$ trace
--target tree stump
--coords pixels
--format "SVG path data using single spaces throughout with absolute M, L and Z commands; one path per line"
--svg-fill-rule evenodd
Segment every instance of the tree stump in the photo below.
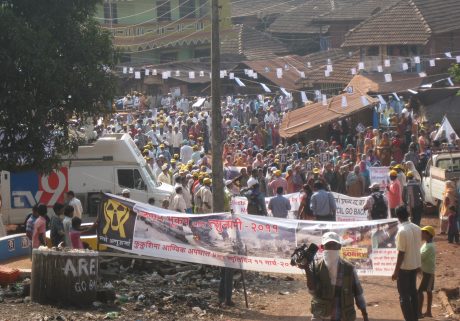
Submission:
M 79 306 L 91 305 L 96 299 L 96 288 L 98 276 L 98 252 L 86 250 L 63 250 L 41 249 L 34 249 L 32 255 L 31 292 L 31 300 L 41 304 L 58 303 L 66 305 Z

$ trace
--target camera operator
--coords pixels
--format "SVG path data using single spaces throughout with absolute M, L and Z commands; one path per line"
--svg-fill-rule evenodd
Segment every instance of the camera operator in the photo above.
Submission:
M 363 291 L 355 270 L 352 264 L 340 258 L 340 254 L 341 244 L 339 235 L 334 232 L 327 232 L 322 237 L 323 259 L 316 263 L 311 259 L 303 262 L 298 266 L 306 269 L 307 283 L 309 291 L 312 295 L 311 305 L 312 321 L 318 320 L 345 321 L 354 321 L 356 318 L 356 312 L 354 306 L 354 300 L 357 306 L 361 311 L 364 321 L 369 321 L 366 309 L 366 303 L 364 298 Z

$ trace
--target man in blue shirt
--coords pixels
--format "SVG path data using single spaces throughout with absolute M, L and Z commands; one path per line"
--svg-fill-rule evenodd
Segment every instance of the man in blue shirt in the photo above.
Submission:
M 279 186 L 276 191 L 277 195 L 274 197 L 270 199 L 268 207 L 271 210 L 274 217 L 285 218 L 287 218 L 288 214 L 288 212 L 291 208 L 291 206 L 290 202 L 287 198 L 283 196 L 283 187 Z
M 324 190 L 324 186 L 320 181 L 316 181 L 313 186 L 314 192 L 311 198 L 310 207 L 316 219 L 323 221 L 335 221 L 336 205 L 335 200 L 333 196 L 330 192 Z

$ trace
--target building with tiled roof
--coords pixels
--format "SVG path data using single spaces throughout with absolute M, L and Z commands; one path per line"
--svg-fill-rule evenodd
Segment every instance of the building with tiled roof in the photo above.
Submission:
M 438 58 L 435 63 L 437 68 L 431 68 L 435 73 L 443 72 L 453 61 L 445 58 L 444 54 L 449 52 L 453 55 L 460 55 L 460 4 L 458 0 L 400 0 L 391 6 L 374 14 L 351 30 L 346 36 L 342 46 L 346 48 L 359 48 L 362 53 L 362 60 L 366 65 L 366 70 L 375 71 L 378 65 L 383 66 L 386 59 L 391 60 L 391 67 L 385 68 L 383 72 L 413 71 L 417 72 L 424 71 L 430 66 L 430 60 Z M 409 69 L 402 67 L 404 63 L 409 64 Z M 420 62 L 416 62 L 414 57 L 420 57 Z

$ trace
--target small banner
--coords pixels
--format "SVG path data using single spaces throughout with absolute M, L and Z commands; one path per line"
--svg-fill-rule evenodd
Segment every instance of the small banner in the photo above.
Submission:
M 239 215 L 228 213 L 221 213 L 201 215 L 178 213 L 125 199 L 111 194 L 103 194 L 98 229 L 98 237 L 99 243 L 115 249 L 135 254 L 173 260 L 263 272 L 304 274 L 304 271 L 290 264 L 290 256 L 296 247 L 305 243 L 320 244 L 322 234 L 329 231 L 336 231 L 342 238 L 342 256 L 353 263 L 360 275 L 392 275 L 397 256 L 395 245 L 395 238 L 398 228 L 396 219 L 374 221 L 340 222 L 305 221 L 248 215 Z M 321 249 L 316 258 L 322 258 Z

